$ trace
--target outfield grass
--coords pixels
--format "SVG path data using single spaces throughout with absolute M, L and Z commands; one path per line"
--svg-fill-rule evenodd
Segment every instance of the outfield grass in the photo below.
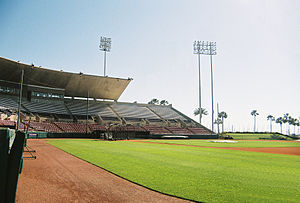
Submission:
M 158 140 L 142 140 L 146 142 L 166 143 L 176 144 L 189 145 L 198 146 L 217 147 L 248 147 L 252 148 L 265 147 L 300 147 L 300 142 L 295 142 L 283 141 L 277 142 L 279 141 L 266 141 L 250 140 L 252 141 L 244 140 L 233 140 L 238 142 L 236 143 L 221 143 L 210 142 L 213 140 L 165 140 L 162 139 Z
M 266 133 L 260 134 L 256 133 L 250 134 L 252 133 L 226 133 L 226 134 L 234 139 L 243 140 L 251 140 L 268 139 L 273 139 L 272 136 L 277 136 L 275 137 L 280 138 L 288 140 L 292 140 L 291 138 L 284 136 L 276 134 Z
M 148 143 L 140 143 L 124 141 L 111 142 L 107 141 L 81 140 L 71 140 L 50 140 L 49 143 L 80 158 L 99 166 L 132 181 L 161 192 L 186 198 L 198 201 L 211 202 L 299 202 L 300 198 L 300 156 L 295 156 L 230 150 L 226 150 L 213 148 L 199 148 L 184 146 L 161 145 Z

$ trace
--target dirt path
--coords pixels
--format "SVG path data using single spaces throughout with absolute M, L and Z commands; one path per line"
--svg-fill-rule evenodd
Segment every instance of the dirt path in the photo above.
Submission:
M 183 200 L 175 198 L 152 191 L 132 183 L 114 175 L 102 169 L 77 158 L 70 155 L 46 143 L 46 140 L 32 140 L 28 140 L 28 145 L 37 151 L 37 160 L 25 159 L 22 173 L 20 174 L 17 192 L 16 201 L 19 203 L 37 202 L 35 203 L 48 202 L 123 202 L 188 202 Z
M 289 155 L 293 155 L 300 156 L 300 147 L 271 147 L 267 148 L 222 148 L 225 149 L 238 150 L 245 151 L 262 152 L 267 153 L 284 154 Z
M 209 148 L 214 148 L 232 150 L 249 151 L 256 152 L 260 152 L 278 154 L 283 154 L 300 156 L 300 147 L 272 147 L 256 148 L 252 148 L 234 147 L 216 147 L 204 146 L 190 145 L 182 144 L 166 143 L 152 142 L 136 140 L 129 140 L 132 142 L 138 142 L 152 144 L 174 145 L 179 146 L 188 146 L 192 147 Z
M 267 142 L 283 142 L 287 143 L 285 142 L 295 143 L 299 143 L 299 141 L 293 140 L 270 140 L 264 139 L 250 140 L 246 140 L 242 139 L 242 140 L 235 139 L 233 140 L 240 141 L 258 141 L 262 142 L 260 141 Z

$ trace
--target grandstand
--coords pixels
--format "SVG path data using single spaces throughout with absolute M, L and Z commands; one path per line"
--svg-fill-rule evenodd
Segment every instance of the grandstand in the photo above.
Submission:
M 94 132 L 119 131 L 130 132 L 135 132 L 143 134 L 143 138 L 147 135 L 157 138 L 167 135 L 183 135 L 192 138 L 207 138 L 214 133 L 177 110 L 171 105 L 161 105 L 134 103 L 119 102 L 117 101 L 132 79 L 127 79 L 115 78 L 65 72 L 52 70 L 31 65 L 22 64 L 8 59 L 0 58 L 0 69 L 1 73 L 0 78 L 0 126 L 15 128 L 18 117 L 17 113 L 20 90 L 20 84 L 21 70 L 24 70 L 24 81 L 23 86 L 19 129 L 32 132 L 67 133 L 90 134 Z

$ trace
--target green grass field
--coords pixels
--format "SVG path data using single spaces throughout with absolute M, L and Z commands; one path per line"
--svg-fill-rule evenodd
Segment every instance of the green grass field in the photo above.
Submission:
M 82 159 L 99 166 L 132 181 L 161 192 L 197 201 L 212 202 L 299 202 L 300 198 L 300 156 L 273 154 L 209 148 L 202 148 L 183 146 L 162 145 L 150 143 L 142 143 L 123 141 L 118 141 L 112 142 L 106 141 L 84 140 L 50 140 L 47 142 Z M 263 141 L 261 145 L 283 144 L 278 143 Z M 190 140 L 196 145 L 201 143 L 205 140 Z M 245 141 L 245 145 L 247 144 L 252 145 L 253 141 Z M 226 145 L 228 143 L 223 144 L 217 146 Z
M 233 139 L 244 140 L 254 140 L 265 139 L 276 140 L 281 139 L 292 140 L 292 139 L 286 136 L 281 135 L 274 133 L 275 134 L 268 133 L 256 134 L 258 133 L 253 134 L 249 133 L 226 133 L 226 135 L 232 137 Z

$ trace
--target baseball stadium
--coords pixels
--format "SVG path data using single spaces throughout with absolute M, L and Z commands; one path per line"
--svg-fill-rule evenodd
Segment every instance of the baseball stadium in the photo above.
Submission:
M 246 202 L 298 202 L 300 198 L 300 142 L 291 139 L 283 141 L 265 140 L 234 140 L 226 141 L 218 139 L 219 135 L 182 113 L 171 105 L 119 102 L 120 97 L 133 79 L 107 77 L 60 71 L 10 60 L 5 58 L 0 58 L 0 109 L 1 169 L 0 202 Z

